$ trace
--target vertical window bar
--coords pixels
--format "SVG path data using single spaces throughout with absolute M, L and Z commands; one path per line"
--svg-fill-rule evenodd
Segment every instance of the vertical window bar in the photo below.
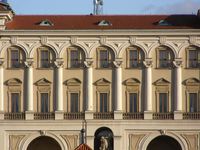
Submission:
M 130 113 L 134 113 L 138 112 L 138 97 L 137 93 L 129 93 L 129 109 Z
M 108 68 L 109 66 L 109 51 L 107 50 L 100 50 L 100 68 Z
M 100 93 L 100 112 L 105 113 L 103 112 L 108 112 L 108 93 Z
M 72 113 L 79 112 L 79 97 L 78 93 L 70 93 L 70 105 L 71 103 L 70 109 Z
M 19 54 L 19 50 L 11 50 L 11 67 L 14 68 L 19 68 L 20 66 L 20 61 Z
M 19 112 L 19 93 L 11 93 L 11 106 L 12 104 L 11 108 L 11 112 L 15 113 Z
M 47 93 L 41 93 L 41 111 L 42 113 L 46 113 L 49 112 L 49 94 Z

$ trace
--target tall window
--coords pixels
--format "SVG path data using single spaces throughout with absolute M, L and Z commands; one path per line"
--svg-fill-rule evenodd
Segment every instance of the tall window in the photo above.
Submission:
M 199 68 L 200 66 L 200 50 L 196 49 L 198 50 L 189 50 L 189 57 L 188 55 L 189 58 L 188 63 L 188 67 L 191 68 Z
M 160 113 L 164 113 L 168 112 L 168 98 L 167 93 L 159 93 L 159 111 Z
M 20 94 L 18 93 L 11 93 L 11 112 L 16 113 L 20 111 Z
M 46 68 L 50 67 L 50 52 L 47 50 L 40 50 L 40 67 L 42 68 Z
M 20 55 L 19 50 L 15 49 L 12 49 L 11 52 L 11 57 L 10 55 L 11 59 L 10 66 L 12 68 L 19 68 L 20 66 Z
M 138 94 L 136 93 L 129 93 L 129 111 L 130 113 L 134 113 L 138 112 Z
M 70 93 L 70 109 L 72 113 L 77 112 L 79 112 L 79 94 L 77 93 Z
M 139 57 L 138 50 L 130 50 L 129 53 L 129 67 L 132 68 L 137 68 L 139 65 Z
M 81 54 L 79 50 L 70 50 L 70 67 L 73 68 L 80 68 L 82 64 L 80 63 L 82 63 L 81 60 L 82 62 L 81 58 Z
M 100 50 L 99 54 L 100 52 L 100 54 L 99 58 L 100 62 L 99 64 L 100 68 L 109 68 L 110 66 L 109 55 L 109 51 L 107 50 Z
M 167 68 L 171 67 L 172 63 L 172 60 L 170 50 L 159 50 L 159 63 L 158 67 L 161 68 Z
M 188 94 L 189 106 L 189 112 L 198 112 L 198 102 L 197 98 L 197 96 L 198 98 L 197 93 L 190 93 Z
M 100 93 L 99 97 L 100 96 L 99 101 L 100 109 L 99 107 L 100 111 L 100 112 L 104 113 L 109 111 L 108 106 L 108 93 Z
M 49 112 L 49 93 L 42 93 L 40 94 L 41 98 L 40 96 L 41 104 L 41 111 L 42 113 L 46 113 Z

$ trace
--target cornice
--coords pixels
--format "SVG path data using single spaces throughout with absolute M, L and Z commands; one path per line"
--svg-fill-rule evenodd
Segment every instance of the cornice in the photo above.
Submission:
M 0 36 L 43 36 L 113 36 L 111 35 L 116 36 L 196 36 L 200 35 L 200 29 L 157 29 L 148 30 L 144 29 L 146 30 L 5 30 L 0 32 Z

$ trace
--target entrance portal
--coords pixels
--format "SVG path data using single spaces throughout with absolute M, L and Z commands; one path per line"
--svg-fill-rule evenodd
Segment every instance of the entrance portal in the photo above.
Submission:
M 175 139 L 168 136 L 159 136 L 157 137 L 151 141 L 147 148 L 147 150 L 182 150 L 181 146 L 180 145 Z
M 37 138 L 32 141 L 29 145 L 27 149 L 28 150 L 61 150 L 61 148 L 58 142 L 52 138 L 47 136 L 41 136 Z

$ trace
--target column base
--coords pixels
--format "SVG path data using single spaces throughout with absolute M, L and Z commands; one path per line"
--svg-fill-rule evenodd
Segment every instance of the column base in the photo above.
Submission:
M 63 120 L 64 118 L 64 112 L 62 111 L 55 111 L 55 120 Z
M 85 111 L 85 120 L 92 120 L 94 117 L 93 113 L 95 112 L 92 111 Z
M 26 111 L 25 114 L 25 119 L 28 120 L 34 120 L 34 112 L 32 111 Z
M 183 115 L 182 111 L 174 111 L 174 120 L 182 120 L 183 119 Z
M 0 113 L 0 120 L 4 120 L 4 112 L 2 110 Z
M 152 120 L 153 118 L 153 112 L 151 111 L 144 111 L 144 120 Z
M 114 119 L 117 120 L 122 120 L 123 118 L 123 112 L 121 111 L 114 111 Z

